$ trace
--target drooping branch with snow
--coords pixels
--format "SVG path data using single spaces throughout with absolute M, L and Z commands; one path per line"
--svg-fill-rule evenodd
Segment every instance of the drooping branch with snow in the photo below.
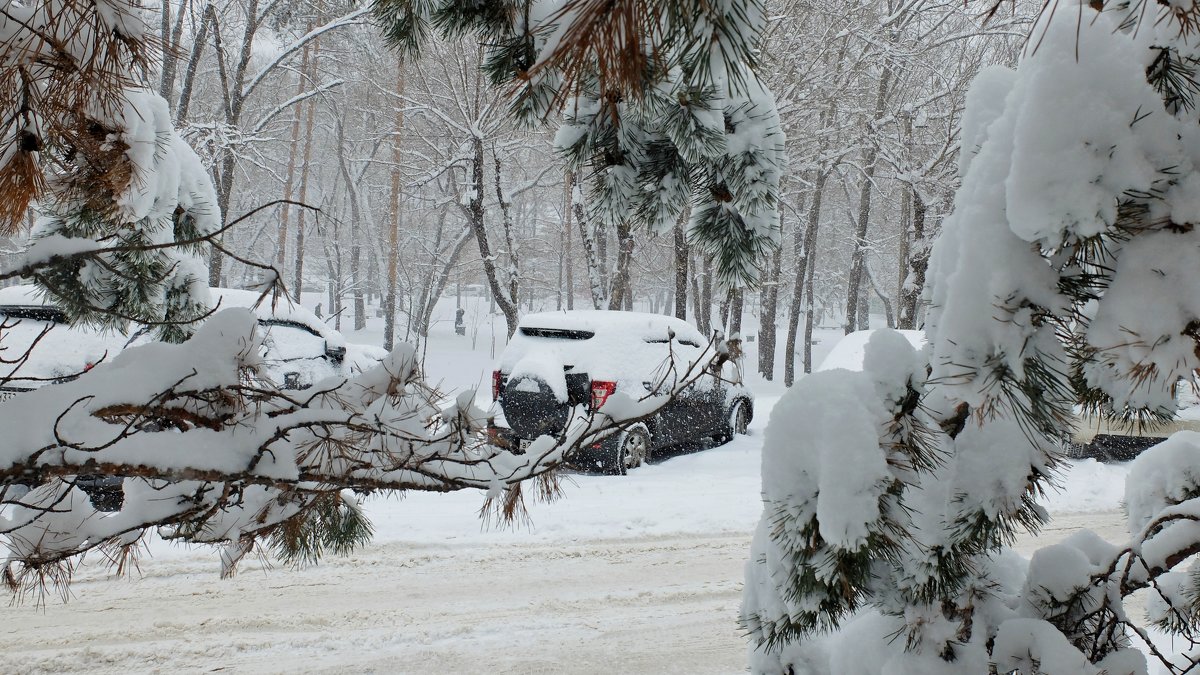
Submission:
M 8 550 L 4 576 L 16 591 L 48 581 L 66 584 L 71 561 L 92 548 L 130 551 L 148 527 L 167 539 L 223 545 L 222 561 L 226 574 L 261 541 L 268 540 L 286 558 L 318 558 L 322 552 L 347 550 L 369 538 L 370 528 L 355 506 L 352 491 L 483 489 L 506 518 L 519 511 L 525 481 L 535 480 L 539 497 L 556 494 L 555 470 L 577 450 L 650 416 L 720 357 L 716 341 L 699 360 L 665 372 L 658 393 L 635 400 L 624 394 L 615 395 L 598 411 L 579 409 L 559 437 L 543 436 L 518 455 L 490 444 L 484 429 L 486 414 L 473 404 L 473 390 L 450 399 L 422 381 L 414 348 L 402 344 L 376 367 L 349 378 L 333 377 L 302 391 L 283 391 L 260 373 L 261 337 L 253 314 L 232 308 L 212 315 L 186 343 L 153 343 L 128 349 L 73 381 L 26 392 L 0 405 L 0 428 L 11 429 L 0 457 L 0 540 Z M 99 513 L 75 481 L 80 474 L 123 477 L 124 502 L 116 513 Z

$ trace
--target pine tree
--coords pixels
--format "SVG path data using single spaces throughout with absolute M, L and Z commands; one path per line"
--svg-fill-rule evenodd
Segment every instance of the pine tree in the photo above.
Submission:
M 756 284 L 771 250 L 779 246 L 778 194 L 784 139 L 773 97 L 753 73 L 758 40 L 765 22 L 762 3 L 755 0 L 701 6 L 679 0 L 601 2 L 570 0 L 547 5 L 526 0 L 490 0 L 479 3 L 378 0 L 375 11 L 388 39 L 404 55 L 415 55 L 433 30 L 452 40 L 473 33 L 488 47 L 484 68 L 496 85 L 512 90 L 512 113 L 525 123 L 539 123 L 561 108 L 564 117 L 555 144 L 570 168 L 586 180 L 589 216 L 617 230 L 637 225 L 659 234 L 668 231 L 691 204 L 689 238 L 716 259 L 717 278 L 728 287 Z
M 804 379 L 780 401 L 768 428 L 764 453 L 764 510 L 747 571 L 741 618 L 756 646 L 752 665 L 758 672 L 1023 673 L 1147 673 L 1145 649 L 1173 673 L 1184 670 L 1148 641 L 1145 628 L 1124 604 L 1132 593 L 1149 588 L 1152 621 L 1195 649 L 1200 585 L 1188 565 L 1200 542 L 1189 523 L 1200 513 L 1199 436 L 1178 434 L 1135 460 L 1126 489 L 1131 540 L 1118 547 L 1086 532 L 1037 552 L 1027 564 L 1007 549 L 1021 531 L 1037 531 L 1049 518 L 1037 501 L 1052 486 L 1076 406 L 1116 422 L 1149 423 L 1174 415 L 1177 388 L 1194 384 L 1200 361 L 1200 305 L 1194 302 L 1200 248 L 1195 171 L 1200 143 L 1194 35 L 1199 15 L 1193 5 L 1093 4 L 1066 12 L 1045 11 L 1017 70 L 985 69 L 972 87 L 962 128 L 961 188 L 929 262 L 927 349 L 917 354 L 899 336 L 885 331 L 870 340 L 862 373 L 834 371 Z

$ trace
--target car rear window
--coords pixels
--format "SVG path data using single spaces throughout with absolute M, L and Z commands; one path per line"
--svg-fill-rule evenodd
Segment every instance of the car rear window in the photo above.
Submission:
M 520 330 L 523 335 L 531 337 L 573 340 L 586 340 L 594 337 L 595 333 L 591 331 L 570 329 L 525 327 L 521 327 Z
M 45 306 L 6 305 L 0 307 L 0 314 L 15 319 L 24 319 L 58 323 L 67 323 L 67 318 L 64 312 L 58 308 Z

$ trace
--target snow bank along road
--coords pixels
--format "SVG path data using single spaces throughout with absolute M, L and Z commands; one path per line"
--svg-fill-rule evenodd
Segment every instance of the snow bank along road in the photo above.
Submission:
M 459 673 L 731 673 L 745 670 L 745 644 L 735 623 L 744 562 L 759 513 L 759 444 L 770 401 L 761 400 L 752 436 L 698 454 L 675 457 L 622 478 L 576 475 L 559 503 L 530 505 L 530 521 L 514 529 L 480 528 L 480 494 L 414 495 L 368 503 L 378 533 L 372 545 L 349 558 L 330 558 L 317 567 L 295 570 L 246 565 L 234 579 L 220 581 L 215 556 L 209 550 L 175 548 L 156 541 L 132 581 L 111 579 L 101 564 L 85 565 L 77 574 L 70 603 L 48 598 L 44 609 L 28 604 L 0 609 L 0 671 L 5 673 L 278 672 Z M 1038 543 L 1054 542 L 1077 528 L 1090 527 L 1109 539 L 1120 539 L 1122 527 L 1116 507 L 1124 475 L 1123 468 L 1081 462 L 1048 507 L 1059 516 Z M 1027 555 L 1037 544 L 1026 538 L 1017 547 Z

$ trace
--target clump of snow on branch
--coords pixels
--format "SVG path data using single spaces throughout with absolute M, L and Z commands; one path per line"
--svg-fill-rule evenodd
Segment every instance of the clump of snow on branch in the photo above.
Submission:
M 35 277 L 61 307 L 76 319 L 118 328 L 130 319 L 162 323 L 160 331 L 165 339 L 178 340 L 186 336 L 188 329 L 183 323 L 201 316 L 208 308 L 207 271 L 200 251 L 205 238 L 220 229 L 221 221 L 214 187 L 196 153 L 175 131 L 166 100 L 146 89 L 125 89 L 116 110 L 93 109 L 87 115 L 109 130 L 105 143 L 128 163 L 129 180 L 110 192 L 111 204 L 96 204 L 91 194 L 65 185 L 60 197 L 48 201 L 42 217 L 38 220 L 23 266 L 35 266 L 50 261 Z M 79 242 L 81 247 L 102 237 L 108 250 L 80 263 L 70 259 L 60 263 L 51 260 Z M 67 184 L 78 177 L 67 174 L 55 179 Z M 138 274 L 127 273 L 131 266 Z

